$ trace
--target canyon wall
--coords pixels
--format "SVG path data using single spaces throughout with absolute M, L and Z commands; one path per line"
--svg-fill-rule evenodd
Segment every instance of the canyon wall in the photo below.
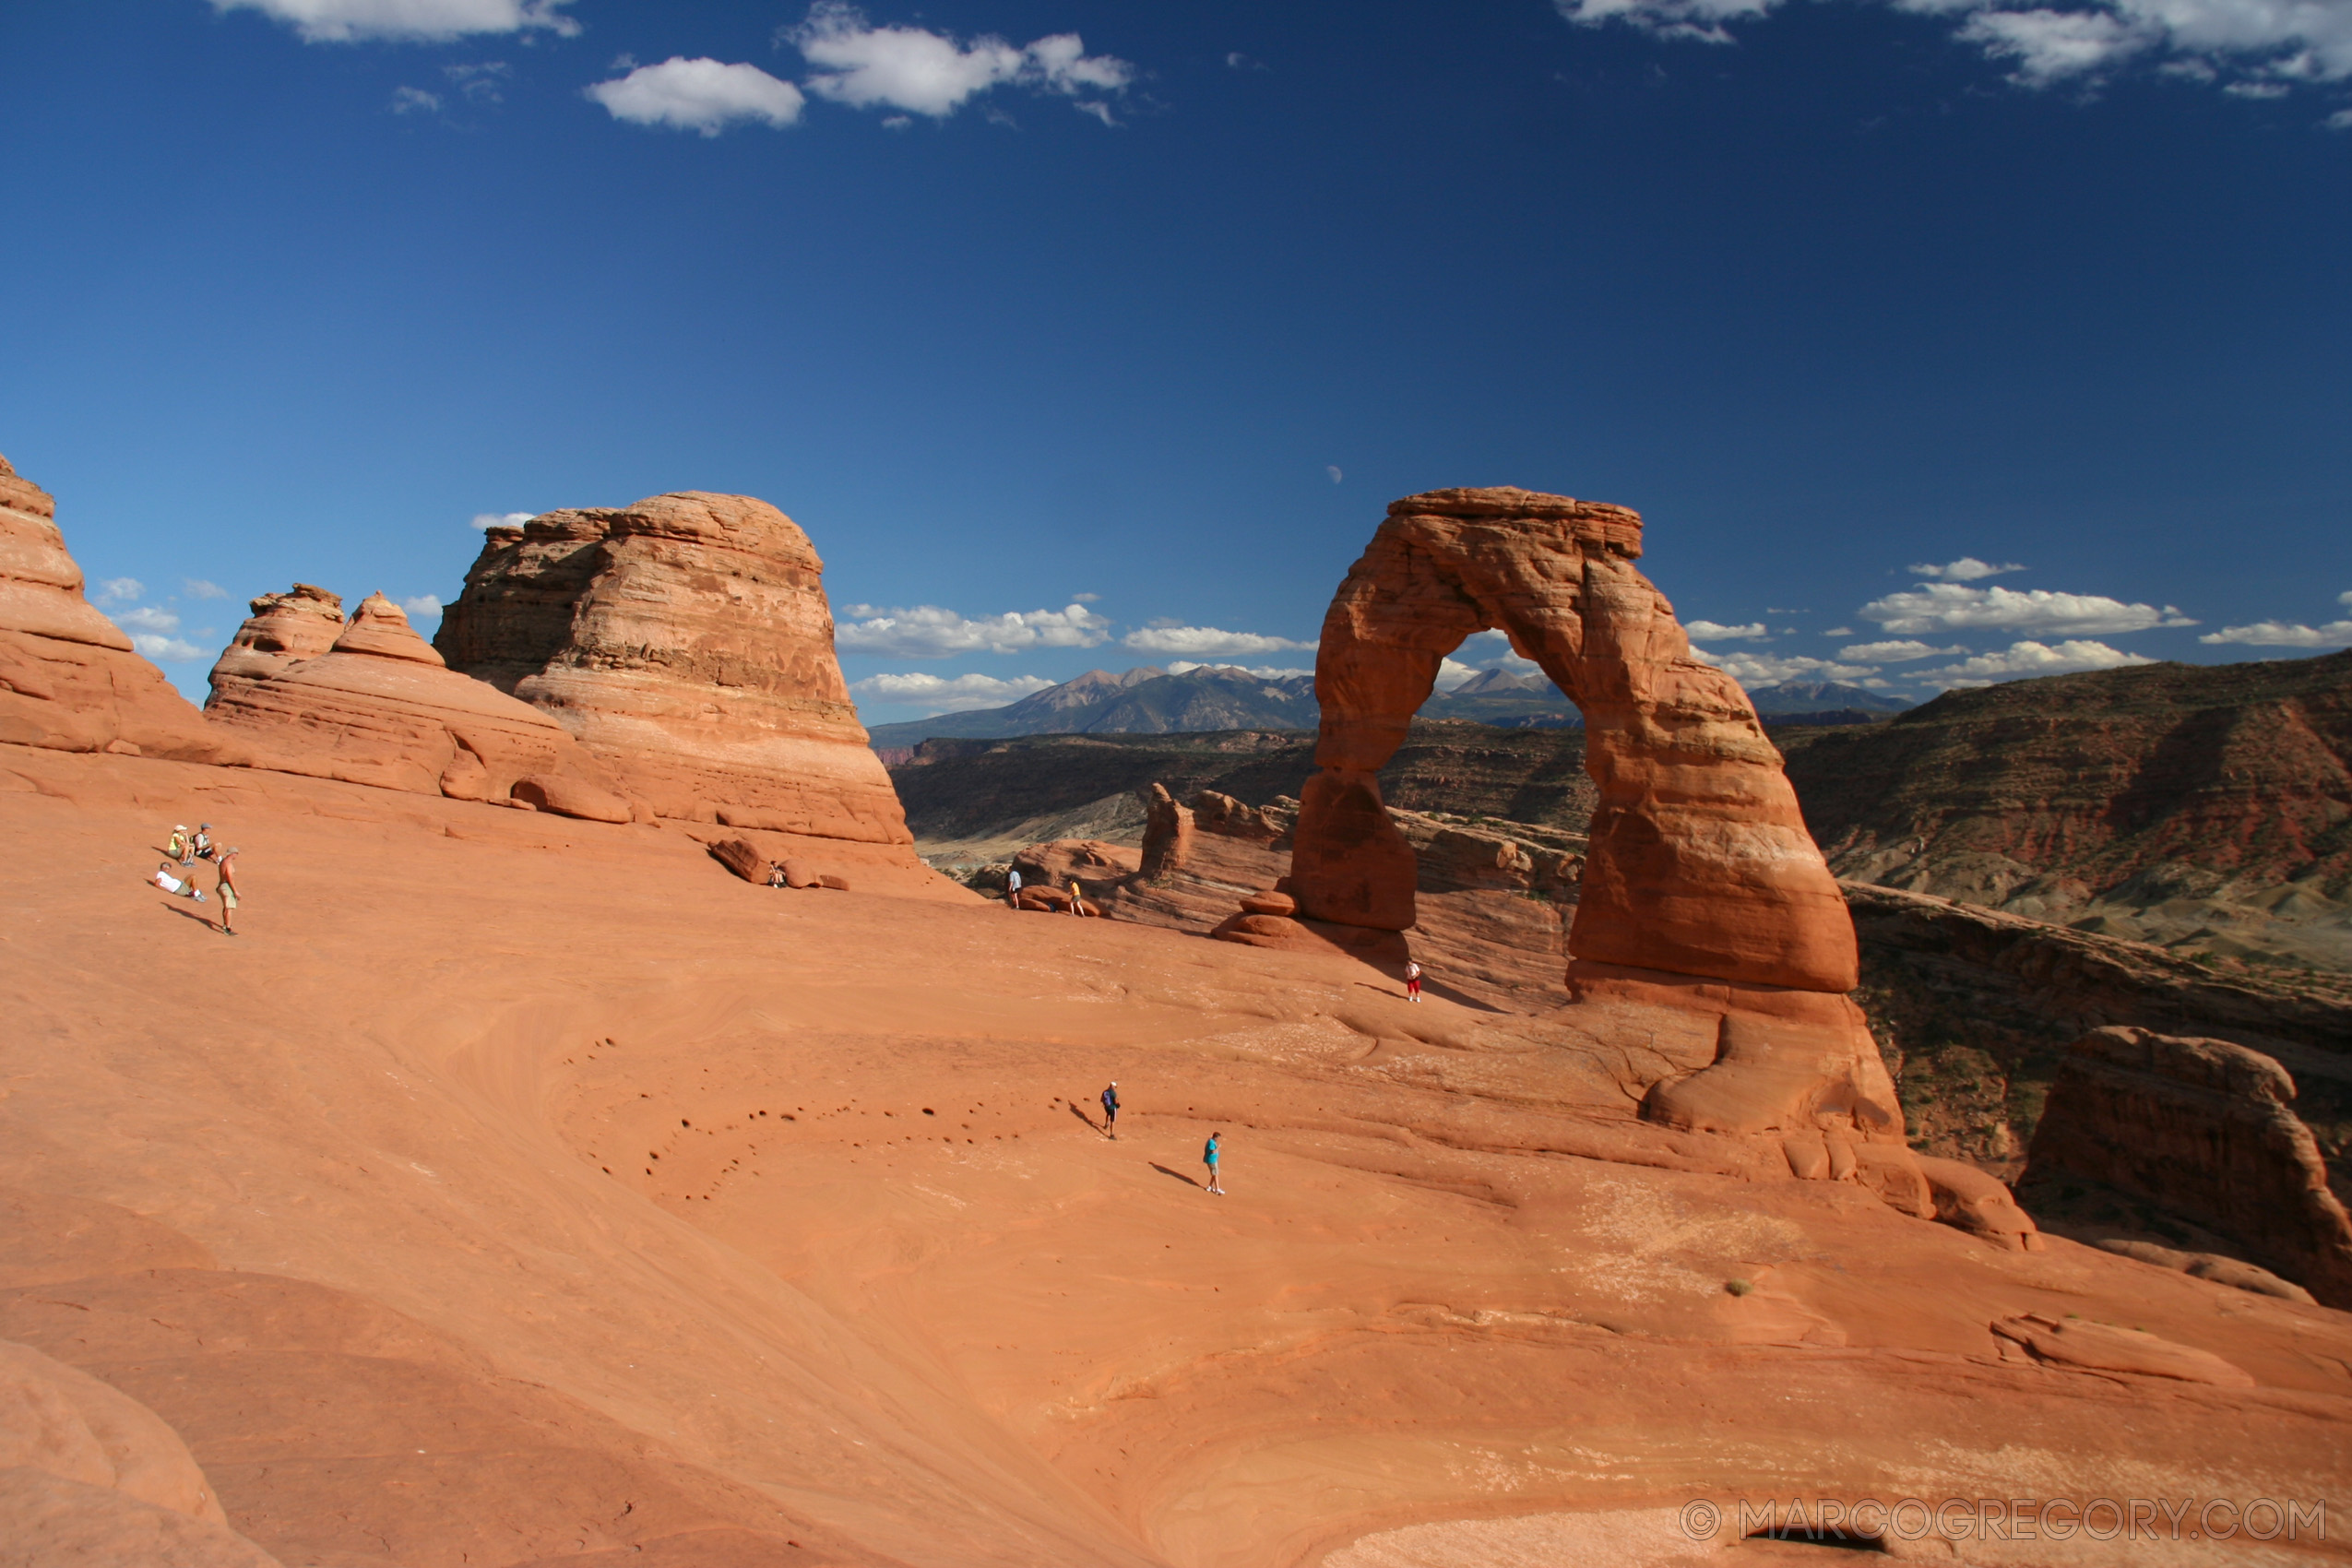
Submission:
M 833 622 L 821 582 L 822 564 L 805 534 L 776 507 L 749 497 L 690 492 L 651 497 L 625 507 L 568 509 L 543 514 L 519 528 L 492 528 L 458 600 L 448 607 L 434 643 L 451 667 L 512 695 L 563 725 L 615 780 L 618 788 L 664 818 L 887 845 L 912 844 L 887 774 L 867 745 L 832 648 Z

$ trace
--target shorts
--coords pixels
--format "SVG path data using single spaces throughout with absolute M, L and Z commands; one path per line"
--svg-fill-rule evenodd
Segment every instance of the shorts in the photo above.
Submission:
M 226 909 L 236 909 L 239 906 L 240 901 L 236 889 L 231 885 L 223 883 L 217 888 L 222 907 Z

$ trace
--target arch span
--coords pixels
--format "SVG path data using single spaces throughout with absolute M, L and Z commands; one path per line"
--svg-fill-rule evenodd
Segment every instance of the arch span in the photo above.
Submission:
M 1322 712 L 1316 774 L 1304 792 L 1289 884 L 1302 915 L 1370 930 L 1403 931 L 1414 924 L 1414 856 L 1384 812 L 1375 774 L 1403 742 L 1411 716 L 1430 695 L 1443 659 L 1479 631 L 1499 628 L 1576 704 L 1586 721 L 1586 766 L 1600 790 L 1583 888 L 1569 943 L 1573 970 L 1624 967 L 1746 986 L 1843 993 L 1857 984 L 1856 938 L 1841 893 L 1803 823 L 1793 790 L 1745 693 L 1728 675 L 1696 659 L 1667 599 L 1637 570 L 1643 523 L 1627 508 L 1512 488 L 1442 490 L 1399 499 L 1338 590 L 1324 620 L 1315 676 Z

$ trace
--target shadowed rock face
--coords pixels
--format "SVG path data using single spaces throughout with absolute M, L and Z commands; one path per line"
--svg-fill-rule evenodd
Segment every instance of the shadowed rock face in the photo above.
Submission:
M 1375 773 L 1402 742 L 1412 714 L 1429 695 L 1443 658 L 1477 631 L 1498 627 L 1581 707 L 1586 719 L 1588 769 L 1600 791 L 1571 951 L 1577 959 L 1764 986 L 1843 993 L 1857 983 L 1856 942 L 1837 887 L 1806 830 L 1794 793 L 1745 694 L 1729 676 L 1695 659 L 1669 603 L 1632 564 L 1640 552 L 1641 519 L 1628 509 L 1513 489 L 1440 491 L 1399 500 L 1338 591 L 1325 619 L 1316 671 L 1322 710 L 1317 777 L 1307 785 L 1291 877 L 1302 911 L 1336 922 L 1401 931 L 1413 923 L 1411 856 L 1382 810 Z
M 237 761 L 234 744 L 208 732 L 196 710 L 170 685 L 159 670 L 136 653 L 131 638 L 86 600 L 82 571 L 65 549 L 50 494 L 23 479 L 0 457 L 0 741 L 67 751 L 114 750 L 191 762 Z
M 2092 1030 L 2075 1043 L 2054 1083 L 2028 1154 L 2027 1182 L 2045 1186 L 2071 1174 L 2155 1203 L 2244 1246 L 2260 1262 L 2304 1286 L 2322 1304 L 2352 1309 L 2352 1219 L 2332 1192 L 2315 1138 L 2290 1108 L 2298 1091 L 2290 1075 L 2271 1056 L 2228 1041 L 2170 1036 L 2120 1026 Z
M 747 497 L 692 492 L 653 497 L 626 507 L 557 510 L 518 529 L 493 528 L 458 600 L 447 609 L 434 643 L 451 665 L 529 703 L 559 721 L 635 795 L 666 817 L 875 843 L 912 843 L 886 773 L 866 744 L 835 657 L 820 560 L 802 531 L 772 505 Z

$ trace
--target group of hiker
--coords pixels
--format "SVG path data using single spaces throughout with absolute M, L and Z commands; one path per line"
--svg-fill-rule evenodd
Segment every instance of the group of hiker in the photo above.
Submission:
M 1206 1192 L 1215 1195 L 1226 1195 L 1219 1180 L 1221 1130 L 1211 1134 L 1204 1147 L 1203 1159 L 1207 1174 Z M 1116 1125 L 1121 1106 L 1117 1083 L 1114 1079 L 1100 1094 L 1099 1099 L 1104 1114 L 1104 1132 L 1113 1141 L 1117 1139 Z
M 209 862 L 214 868 L 220 917 L 217 931 L 234 936 L 233 915 L 241 901 L 235 875 L 237 847 L 218 845 L 212 837 L 211 824 L 204 823 L 192 833 L 184 825 L 175 825 L 167 843 L 165 856 L 149 881 L 167 894 L 201 903 L 207 901 L 206 894 L 196 885 L 195 867 L 199 861 Z
M 1075 916 L 1086 919 L 1089 914 L 1085 900 L 1081 883 L 1074 876 L 1068 881 L 1069 912 Z M 1008 871 L 1006 879 L 1005 904 L 1010 909 L 1018 909 L 1020 896 L 1024 885 L 1021 873 L 1016 866 Z

